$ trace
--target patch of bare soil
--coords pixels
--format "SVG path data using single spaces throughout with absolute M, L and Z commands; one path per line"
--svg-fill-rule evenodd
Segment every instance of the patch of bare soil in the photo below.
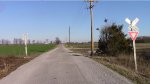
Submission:
M 20 66 L 25 63 L 29 62 L 30 60 L 34 58 L 35 57 L 25 57 L 27 58 L 21 57 L 0 57 L 0 79 L 1 79 L 6 76 L 10 73 L 15 70 Z

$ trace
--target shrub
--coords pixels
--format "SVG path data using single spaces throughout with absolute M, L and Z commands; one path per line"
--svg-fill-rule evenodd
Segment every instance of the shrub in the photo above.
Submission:
M 132 50 L 132 46 L 131 48 L 132 45 L 130 43 L 132 42 L 128 39 L 126 39 L 126 37 L 127 35 L 122 32 L 123 26 L 124 25 L 117 25 L 114 23 L 111 25 L 107 25 L 102 28 L 100 32 L 101 34 L 100 33 L 100 38 L 98 44 L 98 48 L 97 53 L 105 54 L 113 56 L 115 56 L 122 53 L 126 53 L 130 54 Z

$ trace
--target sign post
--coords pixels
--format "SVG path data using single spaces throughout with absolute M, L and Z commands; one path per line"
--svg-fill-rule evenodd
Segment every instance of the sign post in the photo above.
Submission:
M 138 27 L 136 25 L 139 20 L 137 17 L 134 21 L 130 21 L 127 17 L 125 20 L 129 25 L 129 32 L 128 32 L 130 36 L 133 41 L 134 57 L 135 67 L 135 71 L 138 72 L 137 68 L 137 64 L 136 51 L 135 41 L 139 33 L 138 31 Z
M 135 40 L 133 40 L 134 53 L 134 55 L 135 67 L 136 73 L 137 71 L 137 64 L 136 51 Z
M 27 39 L 28 34 L 27 33 L 23 35 L 23 38 L 25 46 L 25 53 L 27 57 L 28 55 L 27 49 L 27 45 L 28 37 Z

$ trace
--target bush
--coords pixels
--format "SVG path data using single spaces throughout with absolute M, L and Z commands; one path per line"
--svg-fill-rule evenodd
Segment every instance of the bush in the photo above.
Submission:
M 111 25 L 107 25 L 102 28 L 100 32 L 101 34 L 100 33 L 100 38 L 98 44 L 98 48 L 97 53 L 105 54 L 113 56 L 115 56 L 122 53 L 126 53 L 130 54 L 132 50 L 131 40 L 127 39 L 126 38 L 126 33 L 125 35 L 122 31 L 123 25 L 117 25 L 114 23 Z

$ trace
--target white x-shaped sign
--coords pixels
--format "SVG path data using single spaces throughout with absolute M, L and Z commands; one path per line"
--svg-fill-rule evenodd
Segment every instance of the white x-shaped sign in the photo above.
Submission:
M 24 33 L 26 34 L 23 34 L 23 40 L 25 44 L 26 45 L 27 45 L 28 35 L 28 33 Z
M 136 25 L 139 20 L 137 17 L 134 21 L 132 21 L 127 18 L 125 20 L 130 26 L 129 25 L 129 30 L 133 31 L 137 31 L 138 29 Z

